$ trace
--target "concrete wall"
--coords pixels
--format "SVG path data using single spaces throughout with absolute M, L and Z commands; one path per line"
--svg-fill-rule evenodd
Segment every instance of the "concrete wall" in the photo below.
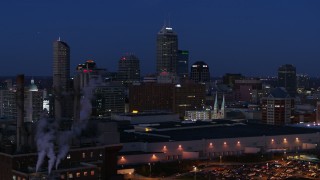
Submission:
M 320 133 L 312 133 L 310 134 L 297 134 L 289 135 L 269 136 L 247 137 L 234 138 L 218 139 L 208 139 L 188 141 L 159 142 L 150 143 L 136 142 L 128 143 L 124 143 L 123 146 L 122 152 L 134 151 L 153 152 L 163 152 L 165 156 L 159 156 L 159 161 L 163 161 L 177 159 L 183 159 L 188 156 L 183 156 L 184 153 L 189 152 L 198 152 L 200 157 L 213 157 L 223 155 L 239 155 L 244 153 L 246 147 L 256 147 L 261 149 L 261 152 L 266 152 L 271 150 L 284 149 L 288 152 L 293 152 L 298 151 L 303 149 L 303 143 L 316 144 L 320 144 Z M 147 162 L 147 161 L 144 156 L 139 156 L 139 158 L 134 161 L 138 163 Z
M 150 154 L 146 154 L 128 155 L 124 155 L 118 156 L 118 165 L 139 164 L 142 163 L 151 163 L 155 162 L 164 161 L 166 160 L 166 154 L 164 153 L 148 153 Z

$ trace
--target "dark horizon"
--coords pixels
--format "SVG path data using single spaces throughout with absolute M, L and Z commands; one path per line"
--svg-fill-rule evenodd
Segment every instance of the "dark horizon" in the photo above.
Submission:
M 278 67 L 284 64 L 293 64 L 297 69 L 297 73 L 305 73 L 315 77 L 320 76 L 317 69 L 320 65 L 320 24 L 317 23 L 320 16 L 318 9 L 320 2 L 315 0 L 308 1 L 290 0 L 273 0 L 266 3 L 252 0 L 240 2 L 236 0 L 222 1 L 205 0 L 200 2 L 195 2 L 191 0 L 179 0 L 175 1 L 163 0 L 140 0 L 132 1 L 126 0 L 107 2 L 97 0 L 91 1 L 61 1 L 48 2 L 37 0 L 28 0 L 23 2 L 13 1 L 0 2 L 0 14 L 3 18 L 1 31 L 3 42 L 0 46 L 0 58 L 3 63 L 0 76 L 12 76 L 23 73 L 28 76 L 52 76 L 52 43 L 59 38 L 68 43 L 71 49 L 71 74 L 73 74 L 76 65 L 90 59 L 95 60 L 98 66 L 116 72 L 118 60 L 124 53 L 134 53 L 140 60 L 142 75 L 156 72 L 156 35 L 163 25 L 165 20 L 170 23 L 174 31 L 178 34 L 179 44 L 179 49 L 190 51 L 190 60 L 189 67 L 196 61 L 200 60 L 206 62 L 210 68 L 211 76 L 219 77 L 226 73 L 240 73 L 246 76 L 276 76 Z

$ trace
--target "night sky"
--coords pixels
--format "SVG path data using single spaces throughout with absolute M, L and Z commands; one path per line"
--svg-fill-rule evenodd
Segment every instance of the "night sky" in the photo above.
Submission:
M 198 60 L 208 62 L 212 76 L 220 76 L 227 72 L 234 73 L 241 73 L 248 76 L 276 75 L 277 68 L 282 64 L 289 63 L 295 65 L 298 73 L 307 73 L 312 76 L 320 76 L 320 0 L 315 0 L 0 0 L 0 26 L 1 42 L 0 46 L 1 76 L 22 73 L 30 76 L 43 75 L 51 75 L 52 57 L 52 42 L 60 37 L 71 46 L 71 70 L 74 70 L 76 65 L 88 59 L 94 59 L 100 68 L 106 68 L 111 71 L 116 71 L 119 58 L 125 53 L 133 53 L 140 58 L 142 74 L 155 73 L 156 49 L 156 35 L 163 25 L 165 20 L 170 21 L 171 26 L 178 35 L 180 49 L 190 50 L 190 64 Z

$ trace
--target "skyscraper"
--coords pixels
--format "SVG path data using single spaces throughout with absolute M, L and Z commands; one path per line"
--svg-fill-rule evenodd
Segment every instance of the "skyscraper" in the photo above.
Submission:
M 181 78 L 186 78 L 188 77 L 189 69 L 189 51 L 183 50 L 178 50 L 178 54 L 177 69 L 177 75 Z
M 126 83 L 131 83 L 135 81 L 140 81 L 140 69 L 139 60 L 136 56 L 131 54 L 132 55 L 126 55 L 121 57 L 118 63 L 118 79 L 123 82 Z
M 198 83 L 199 82 L 209 82 L 210 80 L 210 76 L 209 67 L 205 62 L 201 61 L 198 61 L 194 63 L 191 68 L 191 74 L 190 76 L 191 80 L 192 80 Z
M 280 87 L 284 87 L 287 91 L 291 97 L 295 97 L 297 89 L 296 70 L 296 69 L 293 65 L 289 64 L 285 64 L 278 68 L 278 86 Z
M 156 69 L 158 74 L 164 71 L 174 73 L 176 73 L 177 64 L 178 44 L 178 39 L 177 35 L 173 30 L 171 27 L 163 26 L 163 28 L 158 32 L 157 37 L 157 60 L 156 65 L 157 65 Z
M 63 117 L 68 117 L 69 112 L 70 108 L 67 108 L 67 98 L 63 97 L 63 93 L 64 94 L 70 90 L 69 84 L 70 74 L 70 49 L 68 45 L 59 38 L 59 40 L 55 41 L 53 44 L 53 86 L 54 100 L 54 114 L 55 118 L 59 119 Z

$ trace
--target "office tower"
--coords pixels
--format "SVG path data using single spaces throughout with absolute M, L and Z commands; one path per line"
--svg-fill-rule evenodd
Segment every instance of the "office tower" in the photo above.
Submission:
M 134 84 L 129 87 L 129 112 L 136 110 L 140 112 L 147 111 L 164 111 L 178 113 L 180 117 L 184 117 L 186 111 L 203 109 L 205 98 L 205 87 L 203 84 L 191 83 L 171 84 L 169 83 L 143 83 L 139 84 Z
M 93 92 L 94 97 L 92 101 L 92 111 L 91 116 L 98 117 L 110 117 L 112 113 L 123 113 L 125 108 L 125 96 L 124 94 L 125 90 L 122 84 L 118 82 L 103 82 L 104 77 L 107 73 L 105 69 L 101 69 L 97 68 L 96 63 L 92 60 L 87 60 L 84 64 L 80 64 L 76 67 L 77 73 L 74 79 L 74 118 L 76 122 L 80 117 L 80 100 L 83 94 L 84 88 L 88 87 L 92 89 L 92 94 Z
M 297 88 L 305 89 L 309 88 L 310 82 L 310 77 L 306 74 L 297 74 Z
M 223 76 L 223 84 L 228 85 L 231 87 L 233 87 L 235 83 L 235 80 L 239 80 L 244 79 L 244 76 L 240 75 L 242 74 L 237 74 L 227 73 Z
M 120 83 L 115 82 L 111 82 L 96 87 L 94 91 L 94 95 L 95 97 L 92 104 L 93 107 L 92 116 L 99 117 L 110 117 L 112 114 L 123 113 L 125 112 L 125 90 L 124 86 Z
M 256 91 L 261 91 L 262 89 L 262 82 L 258 79 L 243 79 L 241 80 L 235 80 L 234 85 L 234 96 L 236 101 L 242 101 L 249 102 L 253 103 L 256 102 L 253 98 L 253 91 L 258 90 Z
M 79 64 L 76 68 L 76 73 L 74 77 L 73 84 L 73 90 L 74 94 L 73 103 L 73 117 L 74 121 L 76 121 L 80 120 L 80 113 L 81 109 L 80 104 L 81 98 L 83 94 L 83 89 L 87 87 L 90 88 L 94 84 L 90 84 L 90 80 L 96 80 L 101 79 L 101 76 L 98 69 L 96 67 L 96 63 L 92 60 L 87 60 L 84 64 Z
M 278 87 L 271 91 L 269 95 L 268 96 L 261 99 L 262 103 L 262 122 L 266 124 L 279 125 L 284 125 L 292 123 L 292 119 L 294 112 L 294 100 L 283 87 Z
M 43 94 L 45 90 L 38 89 L 38 88 L 35 84 L 33 78 L 30 85 L 26 88 L 24 88 L 24 118 L 23 122 L 30 122 L 39 120 L 41 114 L 43 110 Z M 18 116 L 17 112 L 19 109 L 17 103 L 18 90 L 16 86 L 12 89 L 4 89 L 0 90 L 0 102 L 1 106 L 0 111 L 0 116 L 1 118 L 10 119 L 16 119 Z M 19 80 L 20 82 L 22 77 L 20 77 Z
M 0 114 L 1 118 L 10 119 L 15 119 L 17 118 L 17 114 L 16 95 L 16 89 L 2 89 L 4 90 L 0 90 L 0 101 L 1 107 Z
M 297 89 L 296 70 L 296 69 L 293 65 L 289 64 L 285 64 L 278 68 L 278 86 L 280 87 L 284 87 L 287 91 L 291 97 L 295 97 Z
M 189 51 L 183 50 L 178 50 L 178 54 L 177 69 L 177 75 L 181 78 L 186 78 L 188 77 L 189 69 L 188 71 L 189 67 Z
M 136 56 L 131 54 L 132 55 L 126 55 L 121 57 L 118 63 L 118 80 L 123 82 L 124 83 L 130 83 L 140 81 L 140 65 L 139 60 Z
M 40 119 L 40 116 L 43 110 L 44 90 L 39 90 L 37 86 L 34 82 L 34 79 L 32 79 L 28 89 L 25 90 L 25 118 L 24 122 L 35 122 Z
M 54 105 L 54 117 L 57 119 L 65 118 L 66 117 L 70 117 L 70 99 L 63 94 L 67 94 L 70 89 L 69 85 L 70 73 L 70 49 L 68 45 L 59 38 L 59 40 L 55 41 L 53 44 L 53 83 Z
M 205 62 L 201 61 L 197 61 L 192 65 L 191 70 L 190 79 L 194 81 L 195 82 L 199 83 L 199 82 L 203 83 L 210 82 L 210 76 L 209 67 Z
M 177 64 L 178 44 L 178 39 L 177 35 L 173 30 L 171 27 L 163 26 L 163 28 L 158 32 L 157 37 L 157 59 L 156 66 L 157 64 L 156 70 L 158 74 L 164 71 L 167 72 L 176 73 Z
M 92 60 L 87 60 L 85 63 L 81 64 L 79 64 L 76 68 L 76 74 L 74 78 L 74 88 L 77 87 L 75 88 L 83 89 L 83 88 L 88 86 L 89 85 L 89 81 L 92 79 L 99 80 L 97 79 L 102 78 L 101 75 L 104 74 L 104 69 L 99 69 L 96 67 L 96 63 Z M 75 92 L 77 91 L 75 90 L 74 90 Z

